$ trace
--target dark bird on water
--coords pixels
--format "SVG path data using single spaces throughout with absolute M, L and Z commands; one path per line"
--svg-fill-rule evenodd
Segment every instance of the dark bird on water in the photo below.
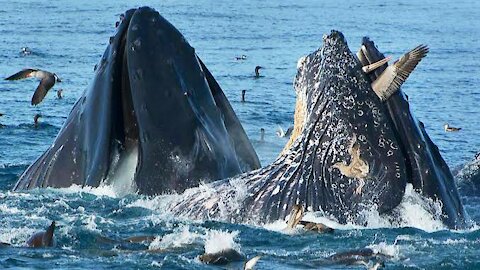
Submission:
M 263 143 L 265 135 L 265 130 L 266 129 L 262 128 L 260 130 L 260 141 L 262 141 Z
M 40 79 L 40 83 L 36 89 L 32 98 L 31 103 L 32 105 L 36 105 L 40 103 L 44 98 L 49 90 L 54 86 L 56 82 L 61 82 L 60 78 L 54 73 L 38 69 L 25 69 L 5 79 L 6 80 L 18 80 L 33 77 Z
M 245 102 L 245 98 L 246 90 L 242 90 L 241 95 L 241 102 Z
M 444 126 L 445 133 L 446 132 L 454 132 L 459 131 L 462 129 L 460 128 L 450 126 L 447 122 Z
M 42 118 L 42 115 L 37 113 L 34 117 L 34 126 L 37 127 L 39 123 L 38 120 L 41 116 Z
M 256 66 L 255 69 L 255 78 L 258 78 L 263 76 L 260 76 L 259 70 L 263 68 L 262 66 Z
M 27 47 L 22 47 L 20 53 L 22 55 L 28 55 L 32 54 L 32 51 Z
M 63 89 L 58 89 L 57 92 L 57 97 L 58 99 L 62 99 L 63 97 Z
M 246 60 L 247 58 L 247 56 L 246 55 L 242 55 L 240 56 L 236 56 L 235 59 L 238 60 Z

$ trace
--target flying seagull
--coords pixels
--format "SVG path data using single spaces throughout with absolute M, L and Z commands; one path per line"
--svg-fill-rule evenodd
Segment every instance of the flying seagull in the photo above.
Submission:
M 5 79 L 6 80 L 18 80 L 33 77 L 40 79 L 40 83 L 36 89 L 32 98 L 31 103 L 32 105 L 36 105 L 40 103 L 44 98 L 49 90 L 54 86 L 56 82 L 61 82 L 60 78 L 54 73 L 38 69 L 23 69 L 23 70 Z
M 420 45 L 405 54 L 392 65 L 388 66 L 382 74 L 371 84 L 374 91 L 381 100 L 384 101 L 390 97 L 394 93 L 399 90 L 401 85 L 405 82 L 408 77 L 422 59 L 426 56 L 429 51 L 428 47 L 425 45 Z M 369 68 L 371 65 L 364 67 L 364 72 L 369 72 L 373 71 L 373 68 Z M 388 58 L 378 61 L 383 65 Z M 376 63 L 372 64 L 375 68 L 382 65 L 375 65 Z M 361 50 L 365 50 L 367 54 L 365 46 L 362 46 Z

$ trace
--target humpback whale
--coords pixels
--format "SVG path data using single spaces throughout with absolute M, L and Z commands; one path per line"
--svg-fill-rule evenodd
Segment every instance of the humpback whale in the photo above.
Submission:
M 147 7 L 127 11 L 119 23 L 96 69 L 93 81 L 76 103 L 54 142 L 20 177 L 13 190 L 19 190 L 40 187 L 67 187 L 73 185 L 96 187 L 104 183 L 131 190 L 143 194 L 157 194 L 174 191 L 180 192 L 189 187 L 197 186 L 201 182 L 208 182 L 229 177 L 260 167 L 260 162 L 237 117 L 222 90 L 212 75 L 180 32 L 156 11 Z
M 414 185 L 414 189 L 428 199 L 441 205 L 443 223 L 450 228 L 461 228 L 467 225 L 465 213 L 450 171 L 435 145 L 428 136 L 422 123 L 413 116 L 406 99 L 400 88 L 401 82 L 407 78 L 402 76 L 400 82 L 394 80 L 395 92 L 387 86 L 388 96 L 379 95 L 372 88 L 372 84 L 388 68 L 386 63 L 367 74 L 361 68 L 385 58 L 367 37 L 362 41 L 369 63 L 360 60 L 351 52 L 342 33 L 334 31 L 324 37 L 322 47 L 299 61 L 297 74 L 294 84 L 297 95 L 297 105 L 294 131 L 290 146 L 271 164 L 261 169 L 187 190 L 166 207 L 175 214 L 196 219 L 217 219 L 238 222 L 263 223 L 285 218 L 296 205 L 300 205 L 309 211 L 315 211 L 344 223 L 350 222 L 361 224 L 365 221 L 364 210 L 376 209 L 380 215 L 395 216 L 395 209 L 402 201 L 407 183 Z

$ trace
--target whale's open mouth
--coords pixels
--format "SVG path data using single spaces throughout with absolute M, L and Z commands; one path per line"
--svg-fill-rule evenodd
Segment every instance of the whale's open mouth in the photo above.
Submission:
M 76 104 L 55 142 L 20 178 L 15 189 L 30 188 L 41 186 L 66 187 L 72 184 L 96 186 L 106 182 L 115 186 L 126 186 L 144 194 L 157 194 L 165 192 L 180 191 L 200 183 L 228 177 L 261 167 L 256 154 L 228 101 L 213 77 L 180 32 L 156 11 L 150 8 L 145 7 L 127 11 L 117 25 L 115 35 L 111 37 L 105 53 L 96 68 L 93 82 Z

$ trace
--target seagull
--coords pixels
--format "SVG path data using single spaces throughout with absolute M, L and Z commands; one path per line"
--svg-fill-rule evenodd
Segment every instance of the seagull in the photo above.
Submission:
M 452 127 L 448 125 L 450 124 L 446 123 L 444 126 L 445 133 L 446 132 L 454 132 L 462 130 L 460 129 L 462 128 Z
M 380 76 L 371 84 L 374 91 L 381 100 L 384 101 L 390 97 L 394 93 L 399 90 L 401 85 L 405 82 L 408 77 L 422 59 L 426 56 L 429 51 L 428 47 L 425 45 L 420 45 L 405 54 L 392 65 L 388 66 Z M 379 62 L 371 64 L 378 67 L 387 62 L 380 62 L 390 59 L 386 58 L 379 61 L 381 65 L 374 65 Z M 375 70 L 367 67 L 372 65 L 367 65 L 363 69 L 369 72 Z M 366 47 L 362 46 L 361 50 L 365 50 L 366 54 Z
M 246 60 L 247 58 L 247 56 L 246 55 L 242 55 L 240 56 L 236 56 L 235 59 L 238 60 Z
M 281 126 L 278 126 L 278 130 L 276 132 L 277 136 L 280 137 L 286 137 L 290 136 L 293 130 L 293 128 L 291 125 L 286 131 L 286 132 L 283 130 Z
M 259 70 L 263 68 L 262 66 L 256 66 L 255 69 L 255 78 L 258 78 L 263 76 L 260 76 L 259 71 Z
M 38 69 L 23 69 L 23 70 L 5 79 L 6 80 L 16 80 L 25 79 L 30 77 L 34 77 L 38 79 L 41 79 L 40 83 L 36 89 L 32 98 L 31 103 L 32 105 L 36 105 L 40 103 L 44 98 L 49 90 L 54 86 L 56 82 L 61 82 L 60 78 L 54 73 Z
M 256 256 L 246 262 L 244 268 L 244 270 L 253 270 L 256 263 L 260 260 L 261 256 Z
M 30 48 L 26 47 L 22 47 L 21 50 L 20 54 L 23 55 L 28 55 L 32 54 L 32 50 L 31 52 Z

